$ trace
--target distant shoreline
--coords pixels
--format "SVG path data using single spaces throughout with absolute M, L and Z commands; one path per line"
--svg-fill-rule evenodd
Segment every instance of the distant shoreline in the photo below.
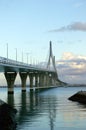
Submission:
M 62 86 L 63 87 L 86 87 L 86 84 L 68 84 L 67 86 L 63 85 L 65 86 Z M 14 88 L 18 88 L 22 86 L 20 85 L 14 85 Z M 0 86 L 0 88 L 7 88 L 7 86 Z M 28 87 L 28 86 L 29 85 L 25 86 Z M 60 87 L 62 87 L 60 86 L 58 86 Z
M 86 87 L 86 84 L 69 84 L 68 87 Z

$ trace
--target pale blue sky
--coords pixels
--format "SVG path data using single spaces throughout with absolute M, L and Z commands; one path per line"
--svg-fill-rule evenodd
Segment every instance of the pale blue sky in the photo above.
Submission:
M 60 29 L 63 26 L 67 26 L 72 24 L 73 23 L 78 22 L 85 23 L 86 21 L 86 1 L 84 0 L 0 0 L 0 49 L 1 47 L 0 55 L 2 56 L 6 56 L 6 43 L 8 43 L 9 47 L 9 58 L 11 58 L 15 59 L 15 48 L 19 49 L 18 50 L 19 60 L 21 60 L 21 57 L 22 49 L 24 53 L 31 52 L 32 57 L 36 57 L 39 61 L 43 59 L 45 61 L 48 49 L 50 39 L 53 43 L 53 50 L 57 60 L 58 59 L 62 57 L 63 52 L 72 52 L 76 54 L 79 54 L 86 55 L 86 49 L 85 45 L 86 39 L 86 33 L 82 31 L 72 31 L 54 32 L 50 30 Z M 24 58 L 26 57 L 25 55 Z
M 38 62 L 43 61 L 45 61 L 48 54 L 49 46 L 49 42 L 51 39 L 53 46 L 53 52 L 56 57 L 56 61 L 59 61 L 68 58 L 69 60 L 72 56 L 72 58 L 76 59 L 76 63 L 78 61 L 77 58 L 80 58 L 80 54 L 85 60 L 86 56 L 86 0 L 0 0 L 0 56 L 6 57 L 6 50 L 7 44 L 8 42 L 9 54 L 9 58 L 14 59 L 15 59 L 16 55 L 16 51 L 15 48 L 17 48 L 18 58 L 21 62 L 22 52 L 23 50 L 23 54 L 24 62 L 27 62 L 26 55 L 26 53 L 30 53 L 28 57 L 32 57 L 30 58 Z M 80 69 L 79 66 L 75 66 Z

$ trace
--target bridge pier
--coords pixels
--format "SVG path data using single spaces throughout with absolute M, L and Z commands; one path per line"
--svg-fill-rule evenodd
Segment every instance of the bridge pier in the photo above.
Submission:
M 47 72 L 46 77 L 46 85 L 48 88 L 49 84 L 49 74 Z
M 52 86 L 53 84 L 53 77 L 51 73 L 49 75 L 49 85 Z
M 39 74 L 39 87 L 45 86 L 44 85 L 44 74 L 40 73 L 42 74 Z
M 8 88 L 8 94 L 13 94 L 14 92 L 14 84 L 16 77 L 17 73 L 15 72 L 5 72 L 4 74 L 7 82 Z
M 44 75 L 44 88 L 46 85 L 46 75 Z
M 22 73 L 19 73 L 21 80 L 22 92 L 26 92 L 26 85 L 27 73 L 26 73 L 20 72 Z
M 58 74 L 53 74 L 53 85 L 55 85 L 56 87 L 57 83 L 57 78 L 58 80 L 57 75 Z
M 30 92 L 33 92 L 33 89 L 31 89 L 33 86 L 33 80 L 34 74 L 33 73 L 29 73 L 30 85 Z
M 45 81 L 47 87 L 50 86 L 54 85 L 54 83 L 53 74 L 51 73 L 46 73 L 45 78 L 46 78 Z
M 39 82 L 38 84 L 39 80 L 39 78 L 38 80 L 39 76 L 38 73 L 35 73 L 35 92 L 38 93 L 39 91 L 39 87 L 38 89 L 39 86 Z
M 35 74 L 35 87 L 38 87 L 38 74 Z

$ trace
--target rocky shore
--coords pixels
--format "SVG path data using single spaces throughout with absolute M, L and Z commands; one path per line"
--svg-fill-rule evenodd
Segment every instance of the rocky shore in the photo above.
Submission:
M 76 93 L 70 97 L 68 99 L 72 101 L 75 101 L 86 104 L 86 91 L 80 91 Z
M 0 102 L 0 130 L 16 130 L 16 123 L 15 116 L 17 112 L 17 110 L 13 108 L 9 105 L 3 101 L 1 99 Z

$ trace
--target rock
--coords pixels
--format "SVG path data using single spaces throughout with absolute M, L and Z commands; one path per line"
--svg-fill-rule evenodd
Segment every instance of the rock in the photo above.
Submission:
M 80 91 L 70 97 L 68 99 L 72 101 L 76 101 L 82 103 L 86 103 L 86 91 Z
M 17 112 L 17 110 L 12 108 L 11 106 L 1 100 L 0 101 L 0 130 L 16 130 L 16 125 L 15 116 Z

